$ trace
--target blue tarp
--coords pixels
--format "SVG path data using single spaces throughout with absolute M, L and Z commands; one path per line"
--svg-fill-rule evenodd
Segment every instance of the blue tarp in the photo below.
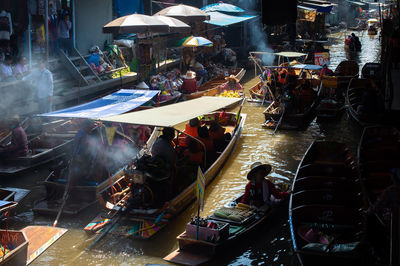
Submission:
M 322 67 L 318 65 L 304 64 L 298 64 L 291 67 L 294 68 L 299 69 L 310 70 L 321 70 L 322 68 Z
M 157 90 L 139 90 L 121 89 L 121 90 L 91 102 L 76 106 L 64 109 L 49 113 L 41 114 L 40 116 L 52 117 L 75 118 L 89 118 L 94 119 L 107 117 L 125 113 L 134 109 L 142 105 L 151 100 L 151 99 L 160 92 Z
M 136 13 L 140 14 L 144 14 L 144 11 L 143 0 L 134 0 L 136 1 L 128 0 L 114 0 L 114 10 L 120 17 L 123 16 L 132 14 Z
M 237 23 L 257 17 L 258 16 L 246 15 L 240 15 L 236 16 L 224 14 L 225 13 L 215 12 L 208 12 L 206 13 L 210 15 L 210 20 L 203 22 L 208 23 L 213 25 L 222 26 L 226 26 Z
M 222 12 L 236 13 L 240 13 L 246 11 L 241 8 L 231 4 L 223 3 L 214 3 L 216 4 L 212 4 L 205 6 L 202 8 L 200 9 L 206 12 L 211 12 L 215 11 Z
M 330 13 L 333 7 L 333 5 L 331 4 L 317 4 L 310 2 L 301 2 L 301 6 L 300 8 L 308 7 L 309 8 L 315 9 L 320 13 Z

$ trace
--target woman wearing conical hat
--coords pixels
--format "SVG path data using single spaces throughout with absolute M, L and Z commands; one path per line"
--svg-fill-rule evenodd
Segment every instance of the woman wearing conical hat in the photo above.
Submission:
M 264 205 L 268 205 L 271 201 L 271 195 L 273 195 L 275 199 L 282 199 L 288 195 L 288 192 L 283 192 L 277 189 L 272 182 L 265 178 L 269 174 L 271 170 L 271 166 L 267 164 L 263 164 L 260 162 L 256 162 L 251 165 L 251 169 L 246 177 L 249 181 L 245 188 L 245 192 L 241 200 L 241 203 L 252 205 L 259 207 Z

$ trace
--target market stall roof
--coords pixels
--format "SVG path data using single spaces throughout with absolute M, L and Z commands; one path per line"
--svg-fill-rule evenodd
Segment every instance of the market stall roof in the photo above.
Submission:
M 180 19 L 186 22 L 189 21 L 201 21 L 208 20 L 210 17 L 207 13 L 198 8 L 195 7 L 182 4 L 178 4 L 180 5 L 174 5 L 163 9 L 155 14 L 156 15 L 163 15 Z
M 212 4 L 205 6 L 202 8 L 200 9 L 206 12 L 212 12 L 216 11 L 220 12 L 239 13 L 246 11 L 237 6 L 230 4 L 221 2 L 217 2 L 219 3 Z
M 151 100 L 154 96 L 158 94 L 159 90 L 141 90 L 121 89 L 121 90 L 98 99 L 87 103 L 72 107 L 48 113 L 41 114 L 38 116 L 52 117 L 75 118 L 88 118 L 95 119 L 112 116 L 125 113 L 134 109 L 142 105 Z
M 131 33 L 154 32 L 169 32 L 169 25 L 157 19 L 156 17 L 139 14 L 132 14 L 122 17 L 118 18 L 110 22 L 103 27 L 103 33 L 114 33 L 118 34 L 125 33 Z
M 237 98 L 203 96 L 203 97 L 191 100 L 169 105 L 151 109 L 134 112 L 110 117 L 99 119 L 105 121 L 112 122 L 133 124 L 153 126 L 164 127 L 172 127 L 196 117 L 221 109 L 225 108 L 236 103 L 243 99 Z
M 162 15 L 154 15 L 157 19 L 167 24 L 168 24 L 169 27 L 171 32 L 190 32 L 191 28 L 189 25 L 175 18 Z
M 258 16 L 248 15 L 235 15 L 235 16 L 222 13 L 220 12 L 214 11 L 212 12 L 208 12 L 206 13 L 210 15 L 210 20 L 203 22 L 208 23 L 213 25 L 222 26 L 226 26 L 245 21 L 256 17 Z
M 368 3 L 366 3 L 355 1 L 347 0 L 345 1 L 351 4 L 356 5 L 363 7 L 367 7 L 368 5 Z
M 318 3 L 315 1 L 309 1 L 311 2 L 306 1 L 302 1 L 301 4 L 302 7 L 306 7 L 310 8 L 315 9 L 320 13 L 330 13 L 333 7 L 333 5 L 332 3 L 328 3 L 324 2 Z
M 279 52 L 277 53 L 273 53 L 277 56 L 290 57 L 290 58 L 297 57 L 305 56 L 308 54 L 296 52 Z
M 321 70 L 322 68 L 323 67 L 318 65 L 304 64 L 295 64 L 297 65 L 293 65 L 292 68 L 307 70 Z

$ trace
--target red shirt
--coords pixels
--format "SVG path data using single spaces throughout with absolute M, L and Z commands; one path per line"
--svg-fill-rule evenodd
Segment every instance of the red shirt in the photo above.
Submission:
M 182 84 L 181 87 L 181 91 L 184 93 L 188 93 L 186 94 L 197 92 L 197 83 L 196 79 L 184 79 Z
M 262 189 L 263 183 L 255 184 L 254 182 L 250 182 L 246 185 L 245 190 L 245 192 L 241 200 L 241 203 L 246 203 L 246 204 L 250 203 L 251 200 L 254 200 L 251 195 L 253 194 L 257 195 L 260 191 L 261 189 L 261 195 L 262 193 Z M 274 184 L 268 180 L 265 179 L 266 182 L 268 182 L 269 194 L 270 196 L 271 194 L 277 199 L 281 199 L 290 194 L 286 192 L 282 192 L 275 188 Z

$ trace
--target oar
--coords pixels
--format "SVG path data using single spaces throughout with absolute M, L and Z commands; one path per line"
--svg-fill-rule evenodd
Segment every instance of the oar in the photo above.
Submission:
M 68 168 L 68 174 L 66 187 L 64 192 L 62 200 L 63 200 L 61 206 L 54 222 L 53 223 L 53 227 L 56 227 L 57 224 L 63 210 L 65 206 L 67 200 L 69 196 L 71 180 L 71 167 L 73 159 L 74 158 L 72 158 Z
M 281 105 L 282 107 L 282 114 L 274 130 L 273 135 L 275 135 L 276 131 L 280 125 L 282 121 L 283 117 L 285 113 L 285 108 L 283 106 L 285 105 Z

